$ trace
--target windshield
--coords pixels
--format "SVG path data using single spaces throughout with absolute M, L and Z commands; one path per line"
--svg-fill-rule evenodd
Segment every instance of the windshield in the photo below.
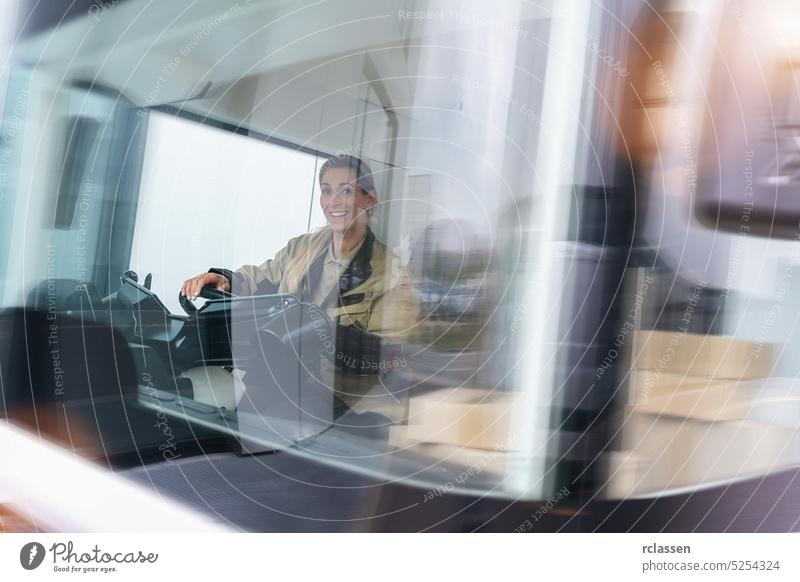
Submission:
M 197 1 L 190 5 L 124 0 L 81 12 L 57 27 L 28 30 L 15 47 L 5 86 L 0 298 L 7 313 L 40 313 L 44 400 L 77 409 L 94 399 L 91 415 L 76 412 L 69 437 L 86 436 L 80 453 L 118 465 L 161 463 L 211 451 L 253 455 L 277 451 L 434 492 L 459 491 L 512 499 L 545 499 L 564 489 L 602 495 L 644 494 L 736 476 L 745 469 L 732 462 L 707 475 L 674 467 L 707 433 L 658 419 L 664 416 L 750 424 L 758 407 L 732 410 L 729 403 L 764 378 L 793 378 L 796 370 L 772 347 L 795 341 L 789 325 L 760 327 L 778 279 L 797 263 L 790 242 L 744 241 L 713 228 L 694 205 L 693 188 L 710 180 L 700 93 L 718 66 L 710 51 L 715 10 L 653 9 L 634 3 L 611 14 L 604 7 L 542 2 L 347 2 Z M 111 366 L 84 387 L 64 390 L 68 348 L 85 344 L 87 329 L 109 330 L 90 357 L 72 355 L 82 367 Z M 694 39 L 706 62 L 695 78 L 678 75 L 680 51 L 663 23 Z M 749 450 L 764 446 L 759 430 L 785 444 L 761 417 L 746 438 L 732 425 L 713 424 L 721 439 L 733 430 Z M 114 416 L 97 405 L 99 398 L 124 398 L 127 412 Z M 130 410 L 158 419 L 144 430 L 134 429 Z M 743 267 L 757 264 L 772 273 L 767 281 Z M 700 384 L 713 390 L 714 403 L 694 391 Z M 662 469 L 662 444 L 672 460 Z M 709 364 L 693 361 L 708 349 Z M 755 462 L 747 471 L 772 470 Z

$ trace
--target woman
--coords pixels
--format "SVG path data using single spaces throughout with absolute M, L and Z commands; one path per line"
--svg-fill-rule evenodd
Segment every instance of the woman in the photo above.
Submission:
M 386 370 L 386 365 L 379 365 L 383 345 L 405 340 L 417 319 L 418 304 L 409 282 L 409 277 L 383 243 L 377 240 L 369 227 L 371 215 L 377 203 L 377 195 L 371 170 L 366 163 L 355 157 L 343 155 L 328 159 L 319 172 L 320 203 L 327 222 L 325 227 L 293 239 L 274 257 L 257 266 L 247 265 L 235 271 L 215 268 L 185 281 L 180 292 L 191 300 L 195 299 L 206 285 L 238 295 L 258 295 L 274 293 L 294 293 L 301 301 L 317 304 L 326 311 L 336 326 L 337 346 L 337 366 L 345 372 L 363 373 L 365 367 L 370 370 Z

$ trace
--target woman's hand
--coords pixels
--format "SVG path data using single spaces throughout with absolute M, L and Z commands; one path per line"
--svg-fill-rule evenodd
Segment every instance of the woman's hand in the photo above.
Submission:
M 182 285 L 181 290 L 181 294 L 192 300 L 196 299 L 202 289 L 207 286 L 212 285 L 217 290 L 230 292 L 230 285 L 228 279 L 221 275 L 214 273 L 202 273 L 185 281 Z

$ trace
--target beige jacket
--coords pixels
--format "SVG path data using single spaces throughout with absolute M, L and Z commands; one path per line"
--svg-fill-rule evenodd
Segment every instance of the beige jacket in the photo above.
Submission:
M 399 263 L 398 258 L 391 254 L 383 243 L 374 239 L 370 263 L 371 275 L 366 281 L 342 294 L 342 299 L 363 294 L 363 299 L 338 308 L 335 299 L 321 306 L 335 322 L 338 317 L 340 326 L 356 325 L 368 332 L 381 336 L 390 341 L 403 341 L 408 337 L 417 321 L 419 310 L 419 302 L 412 288 L 410 275 Z M 236 271 L 242 276 L 236 278 L 240 289 L 233 289 L 236 294 L 253 294 L 264 280 L 278 287 L 278 293 L 288 293 L 284 275 L 289 265 L 307 252 L 310 245 L 321 246 L 323 252 L 327 254 L 331 235 L 330 230 L 324 228 L 317 231 L 299 236 L 290 240 L 287 245 L 272 258 L 259 265 L 244 265 Z M 330 289 L 324 289 L 323 297 L 329 296 L 336 285 L 335 281 Z M 328 241 L 323 241 L 321 237 L 327 237 Z

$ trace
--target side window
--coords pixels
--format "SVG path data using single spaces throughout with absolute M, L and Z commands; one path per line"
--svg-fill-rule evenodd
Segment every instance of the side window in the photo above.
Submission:
M 279 251 L 289 239 L 322 224 L 323 220 L 316 201 L 318 159 L 315 155 L 159 112 L 151 112 L 130 265 L 142 276 L 152 272 L 154 290 L 173 313 L 182 313 L 178 301 L 178 291 L 183 280 L 214 266 L 234 269 L 244 264 L 259 264 Z

